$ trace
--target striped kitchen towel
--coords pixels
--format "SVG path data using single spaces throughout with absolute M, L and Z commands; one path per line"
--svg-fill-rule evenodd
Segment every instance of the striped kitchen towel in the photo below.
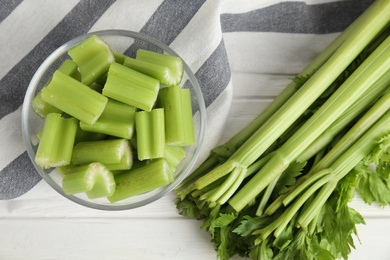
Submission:
M 190 1 L 170 0 L 152 0 L 148 1 L 126 0 L 1 0 L 0 5 L 0 194 L 0 200 L 16 199 L 22 195 L 27 197 L 29 192 L 41 179 L 28 158 L 22 138 L 21 127 L 21 107 L 26 89 L 35 71 L 48 55 L 58 47 L 71 39 L 84 33 L 107 29 L 122 29 L 146 33 L 168 45 L 181 55 L 194 72 L 201 86 L 207 108 L 207 127 L 205 145 L 202 151 L 200 162 L 206 158 L 210 150 L 219 142 L 229 110 L 232 98 L 233 88 L 238 89 L 243 82 L 232 84 L 235 72 L 274 74 L 296 74 L 341 31 L 345 29 L 374 0 L 307 0 L 303 1 L 249 0 L 242 1 L 230 0 L 194 0 Z

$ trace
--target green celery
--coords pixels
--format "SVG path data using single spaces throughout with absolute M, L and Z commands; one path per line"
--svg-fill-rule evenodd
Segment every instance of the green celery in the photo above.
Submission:
M 127 67 L 113 62 L 109 69 L 106 83 L 103 89 L 103 94 L 106 96 L 124 103 L 149 112 L 153 107 L 156 101 L 160 86 L 159 81 L 149 76 L 143 74 Z
M 114 51 L 113 53 L 115 58 L 115 62 L 121 64 L 123 64 L 124 61 L 127 56 L 124 54 Z
M 108 98 L 97 92 L 92 89 L 60 71 L 56 71 L 53 75 L 52 79 L 48 85 L 42 90 L 42 99 L 52 105 L 64 112 L 86 123 L 93 124 L 99 117 L 103 111 L 108 99 Z
M 339 157 L 356 140 L 389 108 L 389 93 L 387 93 L 374 103 L 363 115 L 359 115 L 359 119 L 337 143 L 319 162 L 314 162 L 314 164 L 306 175 L 300 178 L 295 185 L 291 187 L 289 191 L 275 199 L 265 212 L 269 215 L 273 214 L 282 204 L 286 205 L 300 193 L 304 189 L 315 181 L 324 176 L 321 174 L 312 176 L 314 172 L 324 168 Z M 376 99 L 378 94 L 383 92 L 384 89 L 388 89 L 390 82 L 390 74 L 388 73 L 379 79 L 362 98 L 349 108 L 345 114 L 341 117 L 307 148 L 296 160 L 298 162 L 304 162 L 316 154 L 320 148 L 326 147 L 334 137 L 340 128 L 347 127 L 348 123 L 355 117 L 357 113 L 361 114 L 361 109 L 366 107 L 367 103 Z M 306 181 L 309 177 L 311 181 Z M 305 185 L 300 184 L 305 181 Z
M 32 102 L 32 106 L 34 110 L 37 114 L 43 118 L 48 114 L 51 113 L 62 113 L 62 111 L 48 103 L 43 100 L 41 96 L 42 88 L 34 98 Z M 73 61 L 69 59 L 66 59 L 61 65 L 58 69 L 60 71 L 67 75 L 68 75 L 76 79 L 76 80 L 80 80 L 80 74 L 78 70 L 77 64 Z M 47 83 L 43 88 L 49 83 L 51 79 Z
M 87 194 L 88 198 L 92 199 L 110 196 L 114 193 L 116 186 L 115 180 L 113 175 L 109 169 L 104 165 L 98 162 L 94 162 L 87 165 L 78 166 L 71 168 L 67 174 L 63 175 L 62 186 L 64 193 L 69 195 L 74 194 L 85 192 Z
M 364 12 L 349 26 L 339 35 L 318 55 L 305 67 L 301 73 L 294 78 L 271 103 L 271 104 L 264 109 L 260 114 L 247 125 L 225 143 L 213 149 L 210 155 L 204 163 L 187 177 L 178 187 L 180 187 L 189 182 L 199 177 L 206 172 L 204 169 L 208 169 L 212 166 L 215 167 L 220 160 L 221 156 L 226 157 L 230 156 L 258 130 L 281 106 L 285 104 L 290 97 L 300 88 L 300 86 L 295 79 L 299 78 L 310 77 L 322 66 L 353 31 L 357 30 L 362 20 L 370 14 L 369 12 Z
M 109 140 L 91 141 L 85 142 L 81 142 L 75 145 L 73 149 L 72 158 L 72 163 L 77 165 L 78 164 L 85 164 L 95 162 L 99 162 L 105 165 L 108 169 L 113 170 L 123 170 L 130 169 L 133 163 L 132 150 L 130 146 L 129 140 L 125 139 L 111 139 Z
M 120 174 L 115 176 L 116 185 L 116 189 L 113 195 L 108 197 L 110 202 L 115 202 L 153 190 L 162 187 L 171 183 L 174 179 L 173 172 L 167 161 L 164 159 L 157 159 L 152 161 L 144 166 L 138 167 L 136 169 L 132 169 L 125 173 Z
M 350 172 L 365 156 L 369 155 L 372 150 L 381 138 L 389 133 L 390 129 L 390 111 L 387 111 L 377 122 L 346 151 L 328 168 L 321 171 L 329 171 L 329 174 L 321 178 L 315 183 L 304 193 L 303 193 L 291 207 L 295 209 L 290 211 L 286 215 L 279 217 L 283 219 L 283 224 L 278 226 L 279 227 L 275 230 L 277 236 L 283 228 L 283 226 L 295 211 L 296 211 L 305 203 L 308 198 L 312 197 L 315 191 L 319 190 L 313 200 L 309 201 L 309 205 L 305 205 L 297 220 L 299 227 L 306 228 L 313 219 L 316 216 L 336 187 L 338 182 Z
M 169 86 L 179 85 L 182 79 L 184 72 L 184 65 L 183 60 L 179 57 L 166 54 L 159 53 L 143 49 L 139 49 L 136 54 L 136 59 L 142 61 L 162 66 L 168 67 L 168 74 L 164 75 L 164 82 Z
M 157 158 L 161 158 L 165 156 L 165 146 L 164 113 L 164 109 L 158 108 L 151 111 L 142 111 L 136 112 L 135 121 L 136 130 L 137 136 L 136 138 L 137 142 L 137 149 L 138 159 L 141 160 Z
M 89 87 L 95 91 L 101 93 L 102 93 L 102 90 L 104 86 L 104 84 L 101 84 L 97 82 L 94 82 L 90 84 Z
M 296 198 L 300 193 L 315 181 L 316 181 L 321 177 L 317 173 L 324 169 L 326 169 L 329 167 L 361 137 L 367 131 L 390 109 L 390 93 L 389 91 L 381 97 L 349 130 L 332 148 L 320 161 L 313 166 L 310 170 L 292 189 L 289 193 L 284 196 L 283 203 L 285 205 L 289 204 L 292 200 Z
M 81 82 L 86 85 L 89 85 L 108 72 L 109 65 L 115 61 L 114 55 L 109 45 L 97 35 L 93 35 L 88 38 L 68 51 L 69 56 L 75 61 L 79 68 L 81 76 Z
M 107 138 L 107 135 L 99 133 L 92 132 L 86 131 L 82 129 L 81 130 L 80 124 L 79 122 L 77 131 L 76 133 L 75 144 L 85 141 L 95 141 L 102 140 Z
M 384 75 L 389 72 L 390 64 L 390 36 L 351 74 L 351 75 L 327 101 L 307 120 L 303 126 L 288 139 L 270 160 L 244 187 L 240 189 L 228 203 L 239 212 L 244 207 L 262 191 L 273 179 L 277 177 L 314 141 L 338 118 L 357 100 L 379 79 Z
M 337 120 L 307 148 L 296 160 L 299 162 L 303 162 L 309 160 L 312 156 L 316 154 L 333 140 L 337 134 L 345 128 L 352 120 L 360 115 L 371 105 L 376 102 L 379 97 L 383 94 L 384 89 L 388 88 L 390 80 L 390 72 L 376 81 L 372 87 L 356 102 Z
M 186 155 L 186 151 L 183 147 L 177 146 L 166 145 L 165 148 L 165 153 L 164 158 L 168 163 L 171 167 L 173 172 L 175 172 L 177 168 L 180 163 L 184 158 Z
M 46 116 L 46 118 L 37 150 L 35 158 L 36 163 L 42 168 L 47 169 L 53 167 L 68 165 L 71 161 L 72 151 L 76 134 L 78 121 L 73 118 L 62 118 L 61 114 L 55 113 L 51 113 Z
M 173 82 L 171 77 L 170 75 L 170 71 L 168 67 L 156 64 L 141 60 L 132 58 L 130 57 L 125 57 L 123 64 L 125 66 L 154 78 L 160 81 L 160 84 L 168 86 L 173 86 L 175 82 Z
M 316 99 L 332 83 L 375 37 L 390 20 L 387 14 L 390 9 L 390 3 L 376 2 L 368 12 L 370 12 L 369 18 L 360 21 L 359 29 L 349 35 L 334 53 L 292 97 L 235 152 L 228 160 L 236 167 L 241 167 L 246 168 L 250 165 L 266 151 L 288 127 L 296 121 L 302 114 Z M 231 199 L 232 203 L 238 210 L 256 196 L 258 190 L 262 190 L 263 184 L 256 189 L 252 190 L 244 189 L 248 194 L 244 193 L 243 189 Z M 229 171 L 223 171 L 223 163 L 195 182 L 198 188 L 206 186 L 211 182 L 224 175 L 229 174 Z M 284 166 L 279 168 L 282 170 Z
M 168 145 L 183 146 L 187 146 L 195 144 L 194 127 L 192 117 L 192 109 L 190 91 L 189 89 L 183 89 L 178 86 L 174 86 L 172 87 L 167 87 L 161 89 L 158 95 L 157 102 L 157 107 L 164 108 L 165 124 L 165 140 Z
M 136 110 L 135 107 L 126 104 L 109 98 L 107 103 L 101 115 L 97 121 L 92 125 L 88 124 L 84 122 L 80 122 L 80 128 L 86 131 L 100 133 L 121 138 L 127 139 L 131 139 L 134 133 L 134 128 L 135 114 Z

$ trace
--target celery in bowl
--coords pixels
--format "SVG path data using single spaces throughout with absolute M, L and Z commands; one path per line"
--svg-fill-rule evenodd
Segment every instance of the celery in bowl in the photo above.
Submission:
M 46 58 L 32 78 L 25 95 L 22 112 L 22 126 L 23 136 L 28 154 L 36 170 L 51 187 L 64 197 L 80 205 L 101 210 L 125 210 L 140 207 L 155 201 L 172 191 L 190 173 L 199 157 L 205 132 L 206 112 L 203 96 L 198 82 L 190 68 L 180 56 L 168 46 L 145 34 L 123 30 L 103 30 L 89 33 L 78 37 L 62 45 Z

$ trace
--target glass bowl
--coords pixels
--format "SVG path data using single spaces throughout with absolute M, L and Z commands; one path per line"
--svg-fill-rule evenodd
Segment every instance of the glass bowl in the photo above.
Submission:
M 25 95 L 22 111 L 22 126 L 23 136 L 27 151 L 30 159 L 37 171 L 50 186 L 64 197 L 83 206 L 103 210 L 125 210 L 140 207 L 155 201 L 161 198 L 172 190 L 190 173 L 196 162 L 199 156 L 205 132 L 205 118 L 206 114 L 205 105 L 201 89 L 193 73 L 184 60 L 184 74 L 181 86 L 190 89 L 194 116 L 194 122 L 196 143 L 192 146 L 186 147 L 187 154 L 175 172 L 175 179 L 171 184 L 140 195 L 135 196 L 118 202 L 112 203 L 105 198 L 95 199 L 90 199 L 83 193 L 72 195 L 66 195 L 63 191 L 61 186 L 62 178 L 58 171 L 54 169 L 45 170 L 39 167 L 35 162 L 35 157 L 38 143 L 37 134 L 43 127 L 44 120 L 38 116 L 32 108 L 31 103 L 34 97 L 50 78 L 54 72 L 62 63 L 65 59 L 69 58 L 67 51 L 93 34 L 99 36 L 108 43 L 113 50 L 131 56 L 140 48 L 166 53 L 172 55 L 179 56 L 176 52 L 166 45 L 147 35 L 135 32 L 123 30 L 106 30 L 88 33 L 71 40 L 58 48 L 42 63 L 32 78 Z

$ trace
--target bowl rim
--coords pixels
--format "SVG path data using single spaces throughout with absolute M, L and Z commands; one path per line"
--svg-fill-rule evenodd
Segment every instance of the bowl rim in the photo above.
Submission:
M 184 71 L 188 75 L 188 79 L 193 86 L 193 91 L 195 92 L 199 108 L 199 120 L 200 126 L 199 135 L 193 156 L 187 166 L 179 176 L 170 184 L 166 186 L 159 192 L 143 200 L 128 204 L 99 204 L 92 201 L 84 200 L 75 196 L 65 194 L 60 186 L 40 167 L 35 163 L 35 159 L 32 142 L 28 130 L 28 116 L 29 112 L 32 108 L 30 103 L 35 93 L 36 87 L 39 83 L 47 68 L 51 66 L 58 58 L 65 54 L 68 50 L 87 38 L 92 35 L 105 36 L 122 36 L 140 40 L 151 43 L 172 55 L 179 56 L 173 49 L 152 37 L 144 33 L 127 30 L 117 29 L 92 31 L 76 37 L 61 45 L 46 58 L 40 65 L 31 79 L 25 94 L 22 106 L 22 114 L 21 119 L 23 140 L 29 157 L 34 167 L 40 176 L 55 190 L 64 197 L 82 206 L 100 210 L 113 211 L 126 210 L 141 207 L 151 203 L 163 197 L 170 192 L 176 187 L 187 177 L 198 160 L 202 147 L 205 135 L 206 121 L 206 108 L 203 95 L 199 83 L 194 74 L 183 58 Z

